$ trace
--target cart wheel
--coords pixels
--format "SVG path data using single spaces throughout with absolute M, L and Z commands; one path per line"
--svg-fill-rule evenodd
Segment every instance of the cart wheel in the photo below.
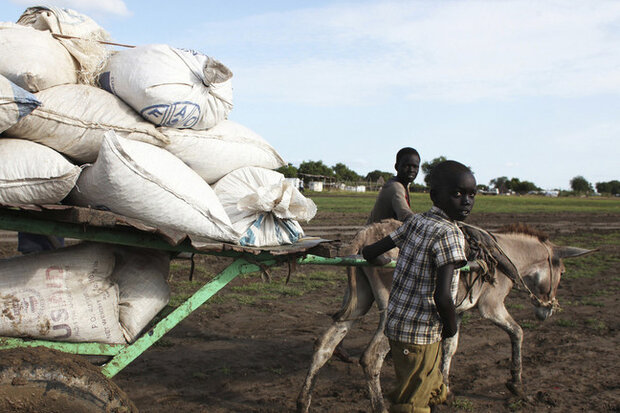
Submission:
M 115 384 L 101 373 L 98 368 L 77 356 L 45 348 L 40 347 L 4 350 L 0 352 L 0 411 L 6 411 L 28 413 L 95 412 L 118 413 L 131 413 L 139 411 L 123 391 Z

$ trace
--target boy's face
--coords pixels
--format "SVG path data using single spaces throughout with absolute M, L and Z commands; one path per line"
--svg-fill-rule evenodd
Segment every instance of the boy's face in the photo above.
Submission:
M 444 211 L 450 219 L 464 221 L 469 215 L 474 205 L 476 190 L 476 181 L 473 175 L 469 173 L 460 173 L 452 181 L 434 191 L 434 195 L 433 200 L 436 206 Z
M 420 163 L 420 158 L 414 154 L 409 154 L 402 157 L 399 162 L 395 164 L 395 168 L 397 172 L 397 180 L 406 185 L 410 184 L 416 178 L 419 171 Z

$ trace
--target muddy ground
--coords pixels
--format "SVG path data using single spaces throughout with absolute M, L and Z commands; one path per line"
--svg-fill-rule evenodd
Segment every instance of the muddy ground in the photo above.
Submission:
M 553 238 L 582 247 L 598 247 L 600 259 L 606 264 L 592 277 L 568 276 L 561 281 L 558 297 L 564 309 L 544 322 L 537 321 L 525 293 L 514 290 L 508 298 L 508 309 L 524 329 L 523 374 L 527 400 L 514 397 L 504 385 L 509 378 L 510 344 L 507 335 L 473 311 L 465 318 L 459 348 L 452 364 L 451 383 L 456 397 L 452 403 L 441 407 L 439 411 L 502 412 L 593 412 L 620 411 L 620 343 L 618 313 L 620 278 L 620 213 L 604 215 L 516 215 L 500 214 L 472 215 L 470 222 L 492 230 L 506 223 L 525 222 L 548 232 Z M 311 359 L 314 340 L 331 324 L 330 315 L 338 310 L 346 284 L 345 270 L 340 267 L 303 266 L 298 274 L 291 277 L 292 287 L 320 271 L 331 271 L 334 280 L 302 296 L 292 296 L 285 293 L 245 301 L 235 296 L 234 287 L 262 282 L 259 276 L 235 280 L 206 305 L 194 313 L 113 379 L 143 412 L 294 412 L 296 399 Z M 361 366 L 332 359 L 321 371 L 313 395 L 311 412 L 370 412 Z M 366 217 L 321 214 L 305 228 L 308 233 L 346 240 Z M 358 358 L 377 326 L 378 313 L 374 310 L 358 323 L 345 339 L 345 348 Z M 395 377 L 389 357 L 381 373 L 384 390 L 390 389 Z M 225 265 L 222 259 L 203 257 L 197 263 L 213 273 Z M 273 283 L 283 283 L 287 273 L 284 268 L 272 272 Z M 171 282 L 179 290 L 188 275 L 180 271 Z M 207 276 L 199 270 L 194 277 L 206 281 Z

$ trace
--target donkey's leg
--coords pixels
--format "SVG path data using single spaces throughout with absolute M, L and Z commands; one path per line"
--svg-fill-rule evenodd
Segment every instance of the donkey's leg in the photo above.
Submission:
M 452 359 L 457 350 L 461 324 L 463 313 L 457 313 L 457 330 L 456 334 L 452 337 L 443 340 L 442 345 L 442 350 L 441 371 L 443 376 L 443 380 L 446 386 L 449 394 L 450 393 L 449 378 L 449 373 Z
M 314 348 L 313 358 L 303 385 L 297 399 L 297 412 L 308 412 L 311 401 L 311 394 L 317 379 L 318 372 L 331 357 L 335 348 L 346 335 L 354 323 L 354 320 L 346 321 L 335 321 L 323 334 L 315 343 Z
M 349 279 L 348 289 L 345 296 L 345 301 L 342 308 L 334 317 L 335 321 L 319 338 L 315 343 L 312 361 L 303 385 L 297 399 L 297 412 L 308 412 L 311 401 L 311 393 L 316 382 L 318 372 L 331 357 L 336 347 L 344 338 L 356 320 L 366 314 L 372 306 L 374 299 L 370 286 L 362 273 L 357 271 L 357 269 L 351 269 L 348 271 Z
M 382 413 L 387 411 L 384 403 L 380 381 L 380 375 L 383 362 L 390 349 L 389 343 L 387 338 L 384 334 L 385 320 L 385 312 L 382 311 L 380 324 L 373 337 L 369 345 L 364 352 L 360 360 L 365 375 L 373 412 Z
M 361 357 L 360 362 L 363 368 L 371 401 L 372 410 L 376 413 L 382 413 L 387 411 L 384 402 L 380 381 L 380 375 L 383 362 L 390 349 L 388 340 L 384 333 L 387 317 L 386 313 L 392 277 L 392 270 L 373 268 L 364 268 L 363 270 L 366 274 L 373 291 L 374 296 L 376 301 L 380 316 L 379 324 L 372 339 Z
M 522 347 L 523 333 L 522 328 L 518 325 L 507 311 L 503 302 L 497 305 L 491 306 L 481 300 L 479 303 L 479 309 L 482 316 L 490 320 L 499 327 L 505 331 L 510 337 L 512 348 L 511 380 L 506 384 L 510 391 L 516 395 L 522 397 L 524 396 L 522 385 Z

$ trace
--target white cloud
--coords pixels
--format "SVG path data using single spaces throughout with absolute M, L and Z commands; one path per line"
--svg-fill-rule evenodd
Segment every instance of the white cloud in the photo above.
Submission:
M 519 1 L 373 2 L 353 3 L 258 15 L 226 22 L 210 22 L 197 29 L 206 43 L 203 50 L 212 50 L 220 44 L 227 45 L 221 51 L 233 65 L 238 84 L 253 95 L 283 101 L 332 105 L 383 101 L 397 94 L 408 98 L 457 102 L 485 99 L 509 99 L 522 96 L 542 96 L 576 97 L 607 93 L 620 94 L 620 49 L 616 46 L 620 40 L 620 2 L 608 1 L 570 2 L 542 1 Z
M 42 4 L 64 8 L 69 8 L 84 14 L 88 14 L 90 12 L 101 14 L 107 14 L 123 16 L 129 16 L 131 13 L 123 0 L 46 0 L 45 2 L 36 4 Z M 34 5 L 31 0 L 11 0 L 13 3 L 20 4 L 30 7 Z

